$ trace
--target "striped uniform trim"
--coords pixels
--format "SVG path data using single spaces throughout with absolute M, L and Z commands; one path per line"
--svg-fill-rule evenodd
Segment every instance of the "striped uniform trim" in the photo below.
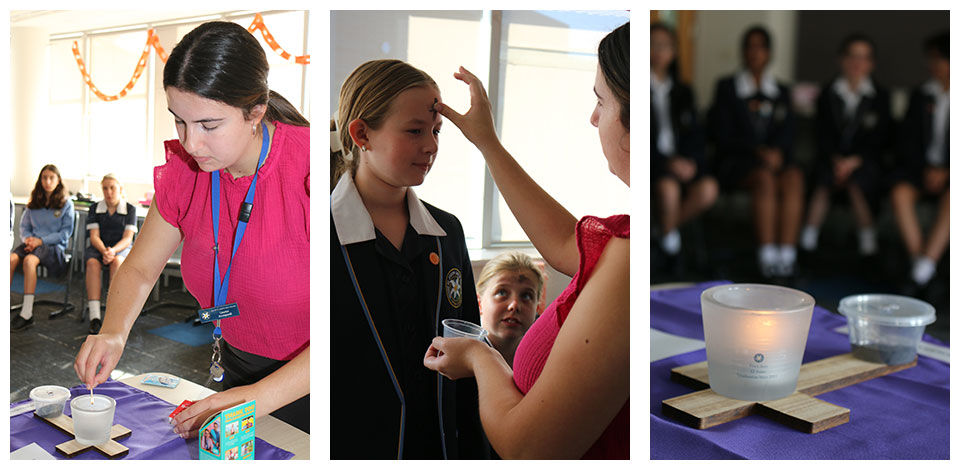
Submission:
M 381 355 L 401 404 L 400 430 L 398 448 L 398 459 L 402 459 L 405 425 L 405 408 L 406 408 L 404 395 L 387 354 L 381 340 L 358 282 L 348 253 L 345 246 L 341 244 L 341 250 L 344 257 L 349 274 L 359 301 L 363 310 Z

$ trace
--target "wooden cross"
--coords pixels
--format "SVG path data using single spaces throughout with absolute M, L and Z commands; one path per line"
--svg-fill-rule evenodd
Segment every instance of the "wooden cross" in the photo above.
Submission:
M 79 443 L 75 438 L 71 440 L 60 444 L 56 446 L 57 451 L 69 458 L 71 458 L 91 448 L 94 448 L 107 457 L 112 459 L 122 457 L 128 454 L 129 449 L 115 441 L 129 437 L 132 433 L 132 430 L 118 424 L 112 426 L 110 438 L 106 443 L 94 446 Z M 63 414 L 52 418 L 41 417 L 35 413 L 34 416 L 41 418 L 60 430 L 72 436 L 75 436 L 72 418 Z
M 796 392 L 786 398 L 766 402 L 754 402 L 738 400 L 722 396 L 709 389 L 707 361 L 671 369 L 671 380 L 701 390 L 662 401 L 662 414 L 698 429 L 704 429 L 754 414 L 761 415 L 808 433 L 815 433 L 849 422 L 850 410 L 818 399 L 814 396 L 915 366 L 918 360 L 903 365 L 889 365 L 869 362 L 853 357 L 852 353 L 848 353 L 801 365 Z

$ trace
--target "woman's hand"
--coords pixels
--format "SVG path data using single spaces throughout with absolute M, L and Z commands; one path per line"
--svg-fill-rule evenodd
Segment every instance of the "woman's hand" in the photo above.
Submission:
M 466 113 L 462 115 L 442 103 L 434 103 L 434 109 L 452 122 L 460 129 L 464 136 L 476 146 L 482 152 L 491 145 L 499 144 L 494 124 L 491 105 L 486 92 L 480 80 L 470 72 L 461 66 L 458 72 L 454 72 L 454 77 L 464 82 L 469 86 L 471 101 L 471 107 Z
M 77 355 L 74 365 L 77 375 L 88 388 L 92 388 L 106 381 L 117 364 L 123 352 L 125 341 L 124 337 L 119 334 L 100 333 L 102 334 L 88 336 Z M 97 366 L 101 366 L 98 374 Z
M 196 437 L 201 426 L 210 416 L 225 409 L 256 399 L 256 387 L 252 385 L 235 387 L 215 394 L 196 402 L 175 416 L 172 423 L 174 433 L 185 439 Z
M 453 380 L 474 376 L 474 363 L 482 354 L 489 354 L 500 355 L 496 350 L 479 341 L 469 338 L 453 338 L 435 337 L 427 351 L 424 358 L 424 366 L 441 374 Z

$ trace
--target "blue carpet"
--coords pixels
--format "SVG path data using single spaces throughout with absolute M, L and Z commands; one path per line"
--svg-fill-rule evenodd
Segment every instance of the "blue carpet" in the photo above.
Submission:
M 147 332 L 156 335 L 184 344 L 191 346 L 202 346 L 213 342 L 212 336 L 214 328 L 213 322 L 197 326 L 193 326 L 192 322 L 178 322 L 173 324 L 149 330 Z
M 65 284 L 60 284 L 44 280 L 45 279 L 38 279 L 35 294 L 44 294 L 54 292 L 62 292 L 65 288 Z M 23 292 L 24 280 L 22 272 L 16 272 L 13 277 L 10 289 L 13 292 L 22 294 Z

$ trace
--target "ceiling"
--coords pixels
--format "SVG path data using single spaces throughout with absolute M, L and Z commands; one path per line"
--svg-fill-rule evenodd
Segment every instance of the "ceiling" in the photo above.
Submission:
M 57 34 L 160 22 L 225 13 L 224 9 L 217 10 L 11 10 L 10 15 L 10 28 L 32 27 L 48 29 L 49 34 Z

